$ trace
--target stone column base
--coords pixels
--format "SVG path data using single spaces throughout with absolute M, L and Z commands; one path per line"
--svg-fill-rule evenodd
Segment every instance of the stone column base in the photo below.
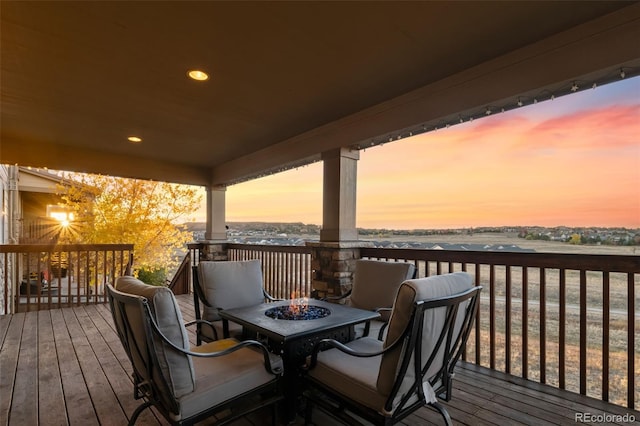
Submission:
M 346 242 L 317 242 L 307 242 L 306 245 L 312 248 L 312 291 L 311 296 L 315 298 L 323 298 L 329 296 L 340 296 L 348 292 L 351 288 L 353 280 L 353 273 L 355 269 L 355 261 L 360 258 L 360 248 L 365 247 L 372 247 L 373 243 L 360 241 Z
M 207 261 L 228 261 L 228 249 L 227 251 L 228 241 L 226 240 L 209 240 L 207 241 L 202 241 L 198 242 L 203 245 L 200 250 L 200 260 Z

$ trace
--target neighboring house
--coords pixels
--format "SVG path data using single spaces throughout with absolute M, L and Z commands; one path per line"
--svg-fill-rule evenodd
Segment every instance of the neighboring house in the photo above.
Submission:
M 14 244 L 55 243 L 57 239 L 56 229 L 60 222 L 62 216 L 66 216 L 66 211 L 60 205 L 61 198 L 57 193 L 59 184 L 65 182 L 63 178 L 47 171 L 17 166 L 0 165 L 0 191 L 2 202 L 2 220 L 0 224 L 0 244 Z
M 19 223 L 18 240 L 19 244 L 52 243 L 57 242 L 60 226 L 60 222 L 66 214 L 65 210 L 60 206 L 59 185 L 64 180 L 60 176 L 44 171 L 36 170 L 18 166 L 18 203 L 17 210 L 19 214 L 17 219 Z
M 63 182 L 63 178 L 52 173 L 18 166 L 0 165 L 0 194 L 2 217 L 0 221 L 0 244 L 6 245 L 17 244 L 47 244 L 56 242 L 60 225 L 60 215 L 66 214 L 63 208 L 59 206 L 60 198 L 57 194 L 59 183 Z M 14 257 L 3 255 L 0 259 L 0 283 L 15 282 L 15 273 L 19 278 L 23 273 L 15 270 L 16 265 L 12 265 Z M 5 294 L 4 286 L 0 286 L 0 314 L 4 314 L 5 297 L 12 297 Z M 63 265 L 64 259 L 58 259 L 59 264 Z M 39 281 L 37 272 L 34 280 Z M 4 277 L 5 271 L 8 271 L 8 276 Z M 9 294 L 13 291 L 8 288 Z M 23 265 L 19 270 L 25 269 Z

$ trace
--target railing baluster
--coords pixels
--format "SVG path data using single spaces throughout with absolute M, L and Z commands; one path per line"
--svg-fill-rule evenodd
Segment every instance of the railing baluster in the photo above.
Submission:
M 10 310 L 9 300 L 13 299 L 12 295 L 9 290 L 9 283 L 11 279 L 9 275 L 9 266 L 10 258 L 9 253 L 3 253 L 3 288 L 3 314 L 7 314 Z
M 609 401 L 609 367 L 610 345 L 609 341 L 610 339 L 610 276 L 608 271 L 603 271 L 603 305 L 602 326 L 603 328 L 602 343 L 602 401 Z
M 512 308 L 511 266 L 506 264 L 505 269 L 505 339 L 505 373 L 511 373 L 511 344 L 512 324 L 512 320 L 511 316 Z
M 559 271 L 559 342 L 559 389 L 566 389 L 565 374 L 565 344 L 566 322 L 566 272 L 564 268 L 560 268 Z
M 627 379 L 628 383 L 627 388 L 627 407 L 631 409 L 635 409 L 635 383 L 636 379 L 635 366 L 635 279 L 633 273 L 627 273 L 627 285 L 628 289 L 627 293 L 628 307 L 628 316 L 627 321 L 628 325 L 627 336 Z
M 481 366 L 481 351 L 482 347 L 481 342 L 481 301 L 479 298 L 478 302 L 479 306 L 477 310 L 476 316 L 475 329 L 475 363 Z M 478 262 L 475 265 L 475 286 L 480 285 L 481 281 L 481 266 Z
M 587 383 L 587 347 L 588 343 L 587 338 L 587 288 L 586 271 L 580 269 L 580 332 L 579 330 L 580 342 L 579 356 L 580 358 L 579 365 L 580 387 L 580 392 L 582 395 L 586 395 Z
M 522 318 L 521 322 L 522 336 L 522 377 L 528 380 L 528 271 L 527 267 L 522 267 Z
M 546 321 L 547 323 L 546 314 L 546 268 L 539 268 L 540 282 L 539 294 L 540 303 L 539 301 L 540 317 L 539 332 L 540 362 L 540 383 L 546 383 Z
M 495 311 L 496 313 L 495 290 L 495 267 L 492 263 L 490 266 L 490 282 L 489 286 L 490 296 L 490 368 L 495 370 L 496 360 L 496 318 Z

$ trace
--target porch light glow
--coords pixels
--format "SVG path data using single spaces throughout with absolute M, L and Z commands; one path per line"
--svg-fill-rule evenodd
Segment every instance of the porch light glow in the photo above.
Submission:
M 204 81 L 208 80 L 209 76 L 204 72 L 200 70 L 192 70 L 188 71 L 188 76 L 192 79 L 198 81 Z
M 134 143 L 138 143 L 142 142 L 142 139 L 140 137 L 134 136 L 130 136 L 127 138 L 130 142 Z

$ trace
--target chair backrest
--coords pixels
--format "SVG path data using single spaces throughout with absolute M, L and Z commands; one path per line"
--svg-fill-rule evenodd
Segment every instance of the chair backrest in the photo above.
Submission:
M 369 310 L 373 310 L 379 308 L 391 308 L 395 299 L 397 291 L 401 284 L 405 281 L 413 278 L 415 271 L 415 267 L 413 264 L 404 262 L 392 262 L 368 260 L 360 259 L 356 261 L 353 284 L 350 299 L 350 305 L 357 308 Z
M 149 392 L 171 412 L 179 412 L 175 399 L 194 391 L 195 387 L 195 374 L 191 358 L 173 349 L 154 332 L 151 324 L 152 316 L 160 331 L 177 347 L 188 350 L 189 346 L 188 336 L 184 325 L 182 316 L 173 294 L 168 288 L 148 285 L 130 276 L 123 276 L 116 279 L 116 289 L 109 285 L 107 291 L 116 329 L 125 350 L 133 366 L 136 382 L 146 386 L 145 392 Z
M 380 393 L 389 397 L 386 408 L 390 411 L 404 405 L 423 391 L 422 382 L 428 382 L 437 393 L 444 389 L 449 390 L 451 374 L 464 346 L 474 319 L 481 287 L 473 287 L 473 278 L 465 272 L 453 273 L 406 281 L 400 286 L 394 304 L 388 332 L 384 342 L 384 348 L 393 347 L 383 355 L 377 382 L 377 386 Z
M 197 279 L 202 295 L 208 304 L 203 303 L 202 319 L 209 321 L 216 321 L 220 319 L 218 309 L 230 309 L 256 305 L 264 302 L 263 279 L 260 259 L 244 261 L 201 261 L 197 266 Z

